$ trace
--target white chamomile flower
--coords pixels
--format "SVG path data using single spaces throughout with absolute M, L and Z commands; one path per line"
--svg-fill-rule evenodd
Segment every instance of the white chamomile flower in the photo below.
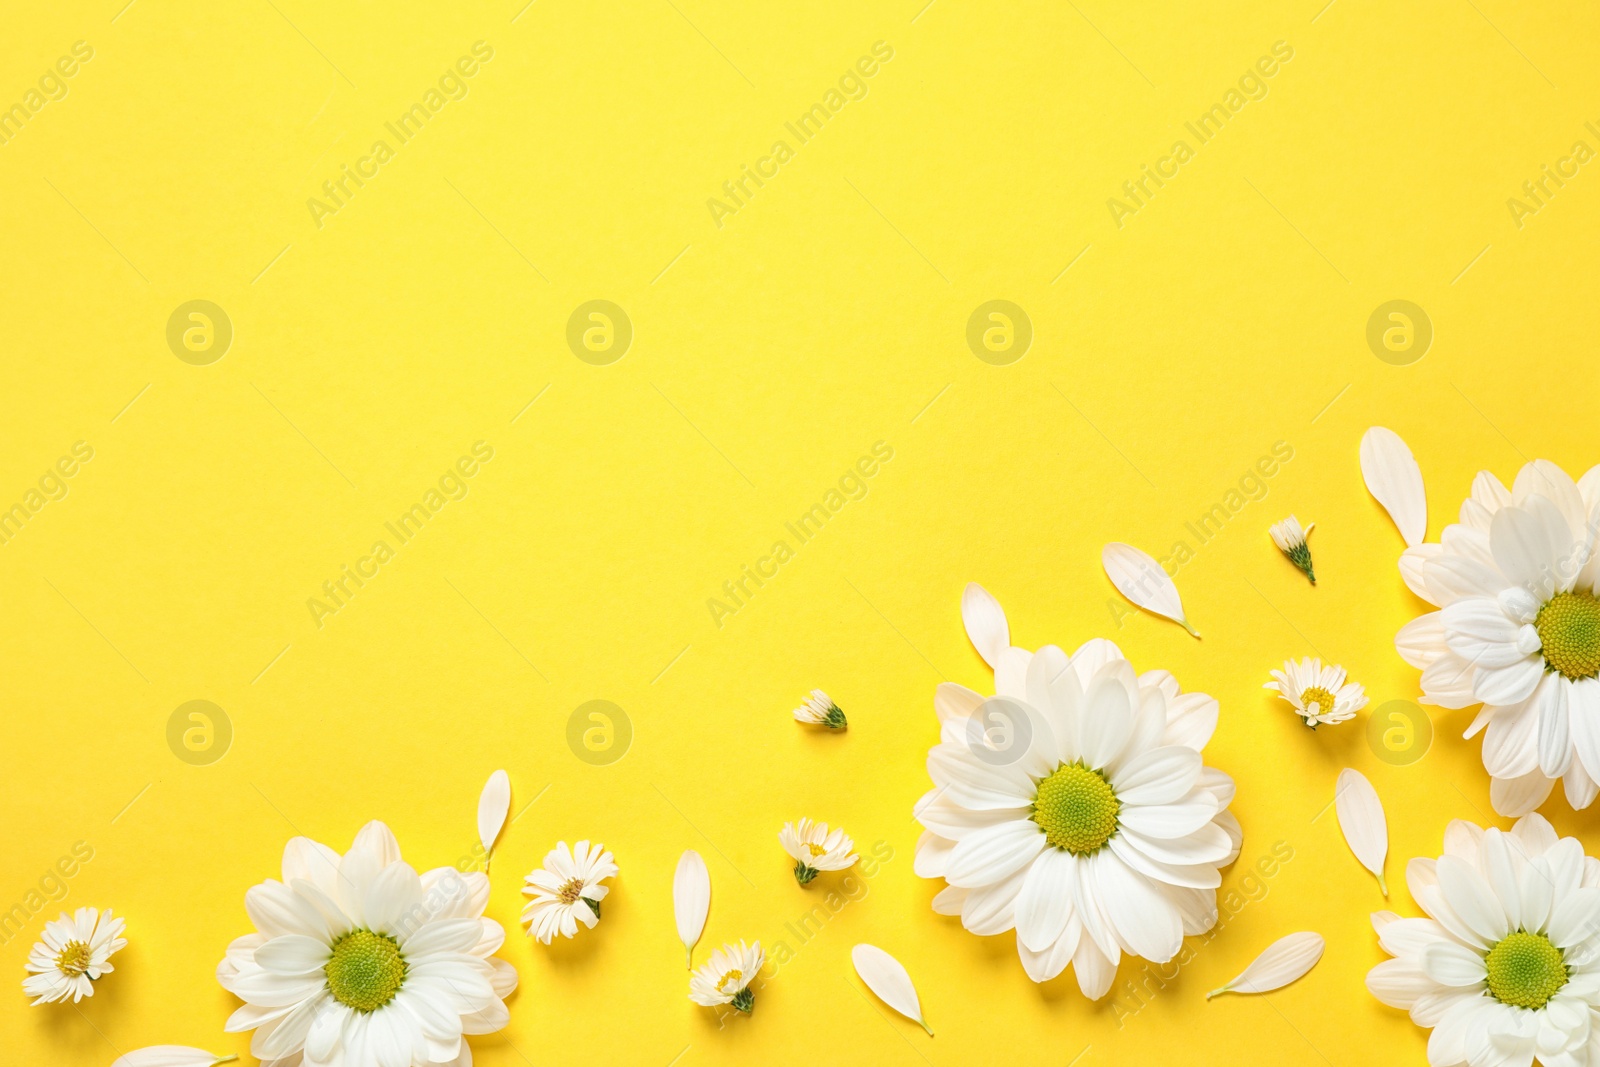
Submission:
M 1592 468 L 1578 483 L 1553 463 L 1539 459 L 1524 466 L 1509 490 L 1489 471 L 1479 472 L 1457 523 L 1444 528 L 1441 544 L 1420 543 L 1402 553 L 1399 570 L 1411 591 L 1439 608 L 1404 625 L 1395 638 L 1398 653 L 1421 672 L 1422 702 L 1448 708 L 1483 707 L 1465 734 L 1469 738 L 1486 727 L 1481 759 L 1492 778 L 1490 798 L 1498 814 L 1516 817 L 1538 808 L 1560 778 L 1571 808 L 1587 809 L 1600 790 L 1600 567 L 1600 554 L 1595 551 L 1600 524 L 1600 467 Z
M 742 939 L 737 946 L 726 944 L 713 952 L 709 961 L 691 973 L 689 999 L 702 1006 L 715 1007 L 730 1003 L 739 1013 L 750 1014 L 754 1001 L 754 992 L 748 988 L 764 964 L 764 955 L 759 941 L 747 946 Z
M 550 944 L 557 932 L 568 939 L 576 935 L 579 922 L 592 929 L 600 919 L 601 903 L 610 890 L 602 882 L 618 874 L 619 869 L 611 854 L 599 844 L 581 840 L 572 850 L 562 841 L 545 856 L 544 867 L 527 874 L 523 894 L 534 898 L 523 909 L 521 918 L 529 927 L 529 934 L 544 944 Z
M 1600 1009 L 1600 861 L 1586 856 L 1576 838 L 1559 838 L 1545 819 L 1535 813 L 1518 820 L 1508 833 L 1454 820 L 1445 831 L 1443 857 L 1412 859 L 1406 870 L 1411 895 L 1431 918 L 1402 918 L 1391 911 L 1372 914 L 1381 947 L 1394 958 L 1374 966 L 1365 980 L 1369 991 L 1385 1005 L 1409 1011 L 1414 1023 L 1432 1030 L 1426 1052 L 1432 1067 L 1525 1067 L 1536 1062 L 1547 1067 L 1588 1067 L 1600 1063 L 1600 1027 L 1594 1024 Z
M 70 997 L 74 1004 L 94 992 L 92 983 L 114 970 L 108 958 L 128 943 L 122 936 L 126 921 L 114 917 L 111 908 L 101 913 L 96 908 L 78 908 L 71 918 L 63 912 L 59 919 L 47 922 L 40 942 L 35 943 L 25 966 L 30 975 L 22 981 L 25 993 L 34 998 L 32 1005 L 63 1002 Z
M 1272 680 L 1263 687 L 1278 692 L 1311 729 L 1323 724 L 1336 724 L 1354 717 L 1355 713 L 1367 705 L 1368 699 L 1360 683 L 1346 682 L 1346 669 L 1336 665 L 1324 666 L 1318 657 L 1299 660 L 1286 660 L 1283 669 L 1271 671 Z
M 992 653 L 997 696 L 990 698 L 952 682 L 939 685 L 935 700 L 942 740 L 929 751 L 927 766 L 935 788 L 918 801 L 913 813 L 927 830 L 916 846 L 914 872 L 949 883 L 933 900 L 935 912 L 959 916 L 967 930 L 986 937 L 1014 929 L 1023 968 L 1034 982 L 1048 982 L 1072 963 L 1082 993 L 1096 1000 L 1108 994 L 1122 953 L 1166 963 L 1179 952 L 1184 936 L 1202 934 L 1216 924 L 1219 870 L 1236 860 L 1243 834 L 1228 808 L 1235 791 L 1229 775 L 1204 766 L 1201 752 L 1217 725 L 1218 701 L 1201 693 L 1183 693 L 1165 670 L 1138 675 L 1114 644 L 1097 638 L 1070 656 L 1054 645 L 1033 652 L 1010 646 L 1003 616 L 995 609 L 968 617 L 969 635 L 977 648 Z
M 793 872 L 800 885 L 807 885 L 822 871 L 845 870 L 857 862 L 853 841 L 842 829 L 830 829 L 827 823 L 817 823 L 804 817 L 797 823 L 785 823 L 778 836 L 785 851 L 796 861 Z
M 794 717 L 798 722 L 824 726 L 832 730 L 842 730 L 847 728 L 847 720 L 843 711 L 820 689 L 814 689 L 801 705 L 792 711 Z
M 1297 518 L 1292 514 L 1287 518 L 1269 527 L 1270 536 L 1281 552 L 1303 573 L 1307 576 L 1311 584 L 1316 585 L 1316 579 L 1308 546 L 1306 542 L 1316 523 L 1312 523 L 1302 528 Z
M 500 923 L 482 916 L 490 891 L 487 875 L 442 867 L 419 874 L 402 860 L 398 843 L 387 825 L 368 822 L 345 855 L 304 837 L 291 838 L 284 851 L 282 881 L 267 880 L 246 892 L 245 907 L 259 931 L 234 940 L 216 971 L 220 984 L 245 1002 L 227 1022 L 228 1032 L 253 1031 L 251 1054 L 276 1067 L 471 1067 L 472 1054 L 462 1035 L 494 1033 L 510 1022 L 503 999 L 515 989 L 518 977 L 509 962 L 492 956 L 505 939 Z

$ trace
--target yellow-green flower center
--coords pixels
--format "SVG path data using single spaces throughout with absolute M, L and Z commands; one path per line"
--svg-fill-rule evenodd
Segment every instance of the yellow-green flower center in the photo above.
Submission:
M 1301 699 L 1307 715 L 1327 715 L 1334 710 L 1336 703 L 1336 696 L 1326 688 L 1319 686 L 1313 686 L 1302 690 Z
M 1590 592 L 1572 591 L 1558 594 L 1541 608 L 1534 622 L 1547 668 L 1571 680 L 1590 678 L 1600 675 L 1600 600 Z
M 364 930 L 356 930 L 335 942 L 324 972 L 330 992 L 341 1003 L 359 1012 L 372 1012 L 389 1003 L 404 983 L 408 968 L 393 937 Z
M 742 971 L 738 969 L 734 969 L 725 973 L 716 984 L 716 988 L 719 993 L 725 993 L 730 988 L 737 988 L 743 978 Z
M 1044 830 L 1048 845 L 1079 855 L 1091 854 L 1104 847 L 1117 830 L 1120 805 L 1112 788 L 1104 776 L 1079 762 L 1062 765 L 1039 783 L 1030 818 Z
M 89 968 L 92 957 L 90 946 L 83 941 L 73 940 L 66 944 L 56 958 L 56 966 L 61 973 L 69 977 L 77 977 L 86 973 Z
M 1544 935 L 1520 931 L 1511 934 L 1493 946 L 1486 957 L 1488 991 L 1495 999 L 1505 1004 L 1534 1010 L 1543 1008 L 1568 981 L 1568 972 L 1562 952 Z

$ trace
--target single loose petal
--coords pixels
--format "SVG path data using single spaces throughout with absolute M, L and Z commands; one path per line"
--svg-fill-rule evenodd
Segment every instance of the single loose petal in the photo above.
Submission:
M 1259 994 L 1273 991 L 1291 983 L 1308 973 L 1321 958 L 1325 945 L 1323 937 L 1315 932 L 1301 932 L 1288 935 L 1268 947 L 1234 979 L 1206 995 L 1208 1000 L 1222 993 Z
M 480 795 L 477 818 L 480 840 L 486 853 L 490 855 L 509 814 L 511 799 L 511 787 L 506 770 L 495 770 L 487 781 Z
M 702 934 L 708 914 L 711 888 L 708 870 L 702 857 L 695 850 L 688 850 L 683 853 L 677 866 L 674 882 L 674 906 L 678 934 L 686 950 L 687 966 L 692 969 L 692 951 Z
M 883 950 L 869 944 L 858 944 L 852 950 L 852 961 L 863 982 L 883 1001 L 896 1011 L 919 1024 L 932 1038 L 933 1032 L 924 1018 L 917 993 L 904 966 Z
M 1426 499 L 1421 471 L 1410 449 L 1398 435 L 1384 427 L 1373 426 L 1364 434 L 1360 446 L 1360 462 L 1364 480 L 1369 491 L 1385 509 L 1401 533 L 1408 547 L 1414 547 L 1422 543 L 1426 535 L 1427 519 Z
M 1124 543 L 1109 543 L 1102 551 L 1102 563 L 1107 576 L 1122 595 L 1142 609 L 1178 622 L 1196 639 L 1201 636 L 1187 621 L 1177 588 L 1160 564 L 1145 552 Z
M 1358 771 L 1347 767 L 1339 775 L 1336 786 L 1335 808 L 1341 829 L 1355 857 L 1376 877 L 1383 895 L 1387 898 L 1388 892 L 1383 870 L 1388 846 L 1386 818 L 1380 799 L 1368 779 Z
M 993 669 L 998 665 L 1001 655 L 1010 645 L 1009 627 L 1004 611 L 996 598 L 977 583 L 968 583 L 963 592 L 961 604 L 962 618 L 970 641 L 988 665 Z
M 112 1067 L 213 1067 L 217 1064 L 232 1062 L 238 1059 L 238 1055 L 219 1055 L 202 1049 L 172 1045 L 163 1045 L 144 1048 L 125 1054 L 113 1062 Z

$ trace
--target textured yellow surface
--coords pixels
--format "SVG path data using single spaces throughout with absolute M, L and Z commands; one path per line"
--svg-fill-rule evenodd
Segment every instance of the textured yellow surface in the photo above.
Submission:
M 299 0 L 16 5 L 0 42 L 0 107 L 18 103 L 0 150 L 5 328 L 0 376 L 0 507 L 23 506 L 0 548 L 5 741 L 0 906 L 27 920 L 4 928 L 0 971 L 19 984 L 29 943 L 57 909 L 93 904 L 126 914 L 131 942 L 90 1002 L 33 1010 L 13 983 L 0 999 L 0 1060 L 103 1065 L 119 1051 L 168 1041 L 249 1055 L 211 972 L 229 939 L 249 929 L 241 901 L 298 831 L 343 849 L 365 820 L 386 819 L 417 866 L 474 862 L 476 794 L 492 769 L 509 769 L 519 816 L 496 851 L 492 904 L 522 979 L 506 1032 L 472 1041 L 478 1063 L 980 1063 L 1000 1047 L 1035 1063 L 1424 1063 L 1424 1034 L 1362 989 L 1378 951 L 1365 916 L 1384 902 L 1325 811 L 1341 766 L 1364 769 L 1388 805 L 1394 907 L 1410 914 L 1404 859 L 1437 852 L 1448 818 L 1492 819 L 1468 713 L 1444 713 L 1428 755 L 1404 767 L 1378 759 L 1359 721 L 1309 733 L 1260 687 L 1284 657 L 1319 654 L 1347 665 L 1379 704 L 1419 693 L 1391 638 L 1421 607 L 1397 578 L 1399 537 L 1360 484 L 1356 442 L 1373 422 L 1402 433 L 1425 469 L 1435 538 L 1482 466 L 1505 477 L 1540 455 L 1578 474 L 1597 460 L 1594 287 L 1600 207 L 1597 16 L 1574 5 L 1503 2 L 1229 4 L 1139 14 L 1109 3 L 997 5 L 951 0 L 776 5 L 687 0 L 322 5 Z M 959 625 L 958 597 L 970 579 L 998 595 L 1023 646 L 1113 637 L 1141 669 L 1165 667 L 1224 709 L 1207 761 L 1236 776 L 1245 850 L 1224 884 L 1224 926 L 1174 976 L 1125 961 L 1110 999 L 1085 1003 L 1069 974 L 1041 988 L 1026 980 L 1009 936 L 981 940 L 935 914 L 911 863 L 936 682 L 992 683 Z M 759 990 L 754 1017 L 726 1022 L 690 1004 L 669 902 L 673 864 L 685 847 L 707 856 L 715 897 L 703 947 L 744 936 L 793 953 Z M 516 935 L 520 879 L 558 839 L 602 839 L 623 868 L 598 930 L 547 949 Z M 1183 557 L 1177 580 L 1202 640 L 1124 607 L 1100 572 L 1099 549 L 1112 539 Z M 878 859 L 871 876 L 798 888 L 776 843 L 780 824 L 804 814 L 842 824 Z M 1327 957 L 1307 979 L 1271 997 L 1202 999 L 1279 935 L 1307 928 L 1328 937 Z M 865 995 L 848 962 L 859 940 L 885 947 L 909 967 L 937 1038 Z M 1367 347 L 1368 316 L 1391 299 L 1419 304 L 1434 327 L 1425 357 L 1397 366 Z M 568 746 L 569 717 L 592 699 L 622 708 L 632 740 L 619 762 L 585 762 Z M 1020 361 L 969 351 L 968 316 L 991 299 L 1024 309 L 1033 339 Z M 633 338 L 620 361 L 568 349 L 568 317 L 591 299 L 625 308 Z M 167 736 L 174 710 L 197 699 L 223 709 L 232 747 L 208 766 Z M 217 304 L 233 327 L 223 358 L 168 345 L 168 318 L 195 299 Z M 1272 550 L 1265 528 L 1290 512 L 1315 523 L 1316 589 Z M 849 712 L 847 735 L 808 735 L 787 712 L 814 685 Z M 1558 790 L 1545 811 L 1595 851 L 1594 815 L 1570 813 Z M 429 517 L 404 544 L 385 527 L 420 503 Z M 831 517 L 804 543 L 787 528 L 816 503 Z M 335 602 L 322 591 L 350 566 L 370 576 Z M 1227 518 L 1204 543 L 1189 527 L 1216 504 Z M 427 121 L 404 140 L 389 129 L 417 103 Z M 1226 120 L 1203 141 L 1190 126 L 1217 104 Z M 815 104 L 827 121 L 791 132 Z

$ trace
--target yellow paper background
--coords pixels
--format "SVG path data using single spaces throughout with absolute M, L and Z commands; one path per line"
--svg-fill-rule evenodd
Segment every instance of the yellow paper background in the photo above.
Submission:
M 1283 657 L 1320 654 L 1347 665 L 1378 703 L 1418 696 L 1418 675 L 1393 654 L 1393 631 L 1422 609 L 1397 578 L 1398 535 L 1361 486 L 1356 443 L 1377 422 L 1406 437 L 1426 473 L 1434 538 L 1485 466 L 1509 481 L 1524 460 L 1546 456 L 1578 475 L 1595 461 L 1597 164 L 1590 163 L 1519 229 L 1505 203 L 1600 121 L 1596 15 L 1555 3 L 1239 3 L 1139 13 L 1114 4 L 830 3 L 784 7 L 698 0 L 352 5 L 107 0 L 15 7 L 0 45 L 0 105 L 17 101 L 80 39 L 95 53 L 0 152 L 5 243 L 0 506 L 10 507 L 78 440 L 95 454 L 0 552 L 5 720 L 0 908 L 20 904 L 77 841 L 94 855 L 0 952 L 0 971 L 19 983 L 29 944 L 60 907 L 115 907 L 132 940 L 90 1002 L 31 1009 L 17 986 L 0 998 L 0 1060 L 91 1065 L 156 1042 L 249 1054 L 212 971 L 229 939 L 249 930 L 241 900 L 300 832 L 344 849 L 365 820 L 386 819 L 419 868 L 471 858 L 477 790 L 494 767 L 509 769 L 521 815 L 495 852 L 492 905 L 522 982 L 504 1033 L 472 1040 L 476 1063 L 979 1063 L 1005 1051 L 1047 1063 L 1424 1063 L 1425 1033 L 1365 994 L 1363 973 L 1381 958 L 1366 917 L 1384 902 L 1325 814 L 1339 767 L 1365 770 L 1390 813 L 1392 906 L 1412 915 L 1403 861 L 1437 853 L 1449 818 L 1493 822 L 1468 712 L 1440 714 L 1434 748 L 1411 767 L 1378 760 L 1359 721 L 1310 734 L 1260 687 Z M 936 682 L 992 683 L 960 627 L 958 596 L 970 579 L 996 593 L 1024 647 L 1112 637 L 1141 669 L 1163 667 L 1223 704 L 1208 761 L 1236 777 L 1244 853 L 1223 886 L 1249 900 L 1165 987 L 1125 961 L 1112 999 L 1086 1003 L 1069 974 L 1040 988 L 1023 975 L 1011 935 L 981 940 L 928 908 L 936 887 L 911 872 Z M 708 858 L 715 898 L 703 947 L 744 936 L 796 951 L 759 992 L 755 1016 L 726 1024 L 690 1002 L 671 914 L 671 870 L 685 847 Z M 1202 643 L 1158 618 L 1125 615 L 1099 567 L 1100 546 L 1121 539 L 1163 555 L 1280 440 L 1294 453 L 1177 578 Z M 623 868 L 598 930 L 547 949 L 517 934 L 520 879 L 559 838 L 604 840 Z M 794 885 L 775 833 L 802 814 L 837 823 L 893 857 L 804 943 L 789 930 L 829 889 Z M 495 450 L 467 487 L 320 629 L 306 605 L 479 440 Z M 305 204 L 480 40 L 494 57 L 320 229 Z M 1281 40 L 1294 57 L 1120 229 L 1105 204 Z M 894 58 L 719 229 L 705 202 L 758 158 L 880 40 Z M 1307 928 L 1327 936 L 1327 956 L 1309 978 L 1271 997 L 1202 999 L 1276 937 Z M 906 963 L 938 1036 L 931 1040 L 864 993 L 848 962 L 865 940 Z M 1425 307 L 1436 337 L 1420 363 L 1391 367 L 1366 347 L 1367 316 L 1393 298 Z M 1036 334 L 1024 359 L 991 367 L 966 348 L 967 316 L 997 297 L 1023 306 Z M 596 297 L 625 307 L 635 339 L 619 363 L 588 366 L 564 342 L 568 315 Z M 193 298 L 222 305 L 236 335 L 220 362 L 192 367 L 167 350 L 167 317 Z M 194 698 L 222 706 L 236 734 L 220 762 L 192 767 L 167 748 L 168 716 Z M 635 734 L 622 761 L 594 767 L 567 748 L 568 715 L 594 698 L 623 707 Z M 784 531 L 880 440 L 894 455 L 807 545 Z M 705 603 L 782 538 L 795 555 L 719 628 Z M 1290 512 L 1315 523 L 1316 589 L 1274 552 L 1265 527 Z M 846 736 L 809 735 L 787 713 L 815 685 L 850 713 Z M 1595 851 L 1594 815 L 1571 813 L 1557 792 L 1545 811 Z M 1294 857 L 1257 882 L 1245 875 L 1281 841 Z

